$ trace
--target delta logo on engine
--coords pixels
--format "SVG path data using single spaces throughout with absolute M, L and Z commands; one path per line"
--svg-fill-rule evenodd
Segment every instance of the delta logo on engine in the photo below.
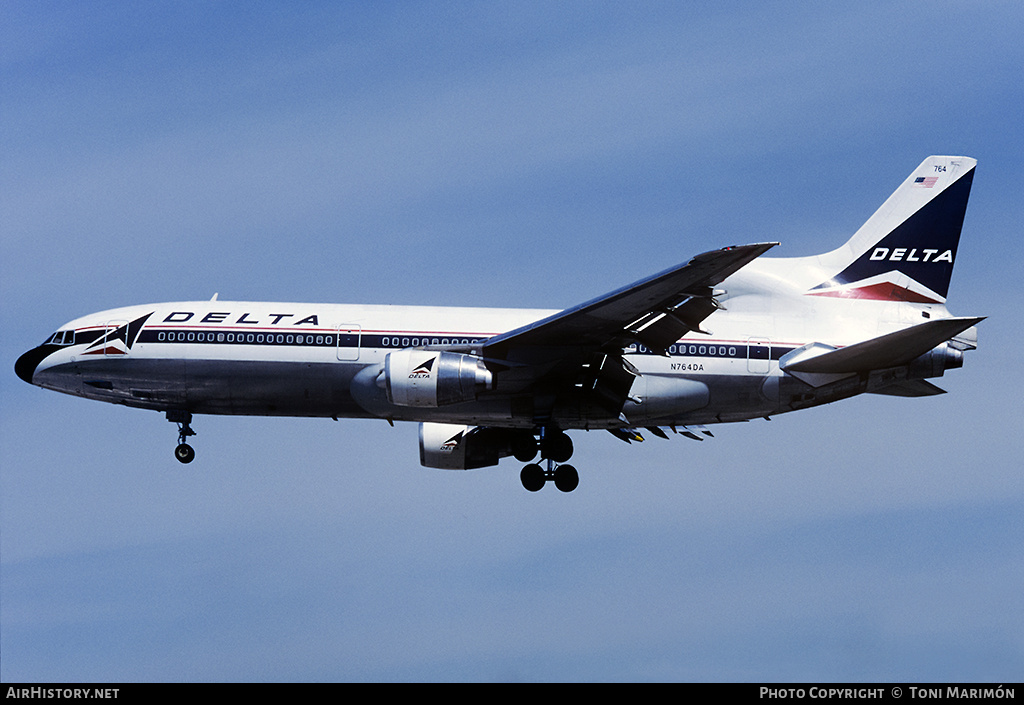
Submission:
M 409 379 L 419 379 L 424 378 L 429 379 L 435 359 L 433 356 L 432 358 L 414 368 L 409 375 Z

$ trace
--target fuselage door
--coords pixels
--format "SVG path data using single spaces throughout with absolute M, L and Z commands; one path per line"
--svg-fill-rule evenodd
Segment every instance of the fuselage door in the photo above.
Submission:
M 747 358 L 748 362 L 748 372 L 755 374 L 768 374 L 770 370 L 771 354 L 770 340 L 763 338 L 749 338 L 747 346 L 748 354 Z
M 354 361 L 359 360 L 361 340 L 361 327 L 358 325 L 341 324 L 337 329 L 337 359 L 341 361 Z
M 101 346 L 104 357 L 115 357 L 127 355 L 129 350 L 127 342 L 127 336 L 128 320 L 113 320 L 106 323 Z
M 126 333 L 129 322 L 122 320 L 115 320 L 104 323 L 102 332 L 98 338 L 84 349 L 77 353 L 76 358 L 85 360 L 90 359 L 123 357 L 128 354 L 127 337 Z

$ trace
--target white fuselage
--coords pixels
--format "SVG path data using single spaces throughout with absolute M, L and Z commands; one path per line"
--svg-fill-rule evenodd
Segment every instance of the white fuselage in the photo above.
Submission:
M 209 301 L 152 304 L 116 309 L 77 319 L 60 328 L 75 334 L 55 341 L 64 348 L 51 351 L 34 371 L 33 384 L 93 399 L 158 410 L 187 409 L 194 413 L 379 418 L 530 428 L 533 418 L 516 412 L 515 400 L 503 395 L 501 385 L 477 399 L 434 409 L 391 405 L 381 396 L 353 395 L 353 379 L 362 371 L 383 365 L 386 354 L 408 348 L 458 349 L 476 355 L 486 339 L 551 315 L 549 310 Z M 925 319 L 949 316 L 943 305 L 854 300 L 807 296 L 805 284 L 776 275 L 778 260 L 763 258 L 721 283 L 717 297 L 724 307 L 705 322 L 706 334 L 689 332 L 663 357 L 634 344 L 625 357 L 640 373 L 622 413 L 631 425 L 701 424 L 749 419 L 830 401 L 865 390 L 846 390 L 831 398 L 820 395 L 811 403 L 795 404 L 785 385 L 798 383 L 779 371 L 779 357 L 814 340 L 837 347 L 904 328 Z M 623 425 L 621 417 L 593 415 L 573 409 L 555 409 L 554 421 L 562 428 L 615 428 Z M 125 339 L 111 338 L 112 331 L 145 317 L 144 322 Z M 693 394 L 692 381 L 706 386 L 706 393 Z

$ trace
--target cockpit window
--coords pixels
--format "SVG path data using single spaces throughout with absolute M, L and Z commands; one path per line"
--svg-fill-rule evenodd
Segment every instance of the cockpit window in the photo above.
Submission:
M 58 331 L 51 336 L 44 344 L 60 345 L 65 346 L 74 344 L 75 336 L 75 330 L 66 330 L 64 331 Z

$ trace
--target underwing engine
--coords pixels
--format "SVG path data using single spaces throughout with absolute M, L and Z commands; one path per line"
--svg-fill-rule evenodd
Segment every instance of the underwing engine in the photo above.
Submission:
M 467 470 L 497 465 L 500 458 L 515 454 L 516 447 L 533 440 L 532 431 L 480 427 L 454 424 L 425 422 L 420 424 L 419 436 L 420 444 L 420 463 L 426 467 L 453 470 Z
M 399 406 L 431 408 L 475 400 L 481 391 L 493 389 L 493 376 L 479 357 L 456 353 L 407 349 L 390 353 L 386 356 L 383 370 L 377 378 L 377 384 L 385 388 L 389 402 Z

